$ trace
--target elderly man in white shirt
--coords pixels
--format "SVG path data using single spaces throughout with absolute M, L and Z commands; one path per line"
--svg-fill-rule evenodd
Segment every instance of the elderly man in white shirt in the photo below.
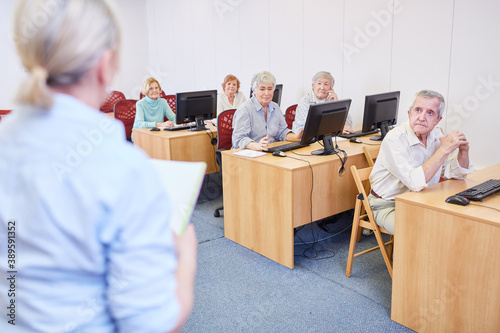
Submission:
M 309 110 L 311 104 L 317 104 L 334 101 L 339 99 L 333 88 L 335 82 L 333 76 L 328 71 L 320 71 L 313 76 L 312 83 L 312 90 L 307 93 L 299 102 L 296 111 L 295 119 L 293 123 L 292 132 L 297 135 L 304 128 Z M 348 115 L 344 129 L 344 133 L 351 133 L 352 120 L 350 116 Z
M 379 154 L 370 176 L 370 181 L 372 190 L 368 198 L 374 213 L 374 217 L 377 224 L 394 234 L 395 196 L 410 191 L 418 192 L 430 185 L 438 183 L 441 177 L 462 179 L 474 169 L 469 160 L 469 143 L 464 134 L 456 130 L 444 135 L 441 129 L 436 126 L 442 118 L 445 105 L 444 99 L 441 94 L 430 90 L 423 90 L 415 94 L 411 107 L 408 112 L 409 120 L 389 132 L 382 143 Z

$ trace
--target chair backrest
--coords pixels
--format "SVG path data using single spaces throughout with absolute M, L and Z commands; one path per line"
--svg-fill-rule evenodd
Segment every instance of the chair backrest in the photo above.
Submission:
M 220 113 L 217 119 L 218 144 L 217 149 L 231 149 L 232 145 L 232 136 L 233 130 L 232 123 L 234 115 L 236 109 L 230 109 L 224 111 Z
M 100 111 L 107 113 L 110 113 L 114 111 L 114 106 L 118 101 L 125 100 L 126 98 L 124 94 L 122 92 L 113 90 L 108 96 L 106 100 L 104 102 L 100 107 Z
M 127 140 L 131 141 L 132 128 L 134 123 L 136 112 L 136 104 L 137 100 L 131 99 L 128 99 L 117 102 L 114 107 L 114 114 L 115 118 L 123 122 L 125 128 L 125 132 Z
M 375 161 L 378 156 L 380 149 L 380 145 L 376 146 L 372 146 L 368 147 L 367 146 L 363 146 L 363 150 L 364 154 L 369 166 L 374 166 Z
M 176 112 L 176 95 L 164 95 L 166 96 L 162 96 L 167 102 L 170 107 L 175 114 Z
M 369 176 L 373 168 L 372 166 L 358 170 L 356 166 L 352 164 L 351 170 L 358 193 L 362 195 L 363 199 L 363 203 L 366 211 L 366 204 L 370 213 L 366 212 L 373 218 L 373 214 L 371 210 L 367 196 L 370 192 Z
M 295 117 L 296 112 L 297 104 L 295 104 L 288 107 L 285 113 L 285 118 L 287 125 L 288 129 L 292 129 L 293 124 Z
M 385 263 L 389 273 L 392 279 L 393 273 L 393 267 L 390 258 L 392 255 L 393 238 L 392 234 L 389 242 L 385 243 L 382 237 L 381 233 L 385 233 L 389 234 L 389 232 L 376 224 L 373 213 L 368 200 L 367 193 L 370 193 L 370 188 L 369 177 L 373 167 L 369 167 L 358 170 L 356 166 L 352 164 L 351 170 L 358 193 L 354 212 L 353 225 L 351 235 L 351 239 L 346 270 L 346 276 L 351 276 L 353 257 L 366 253 L 378 248 L 380 249 Z M 357 254 L 354 254 L 355 244 L 359 239 L 361 227 L 367 228 L 374 231 L 378 246 L 368 250 L 363 251 Z M 365 214 L 362 214 L 362 209 L 364 209 Z M 389 248 L 385 248 L 388 244 Z
M 5 115 L 9 114 L 12 110 L 0 110 L 0 120 L 1 120 L 3 115 Z
M 163 90 L 162 90 L 160 94 L 160 97 L 164 97 L 167 96 Z M 142 91 L 140 94 L 140 99 L 142 99 L 145 95 L 142 94 Z

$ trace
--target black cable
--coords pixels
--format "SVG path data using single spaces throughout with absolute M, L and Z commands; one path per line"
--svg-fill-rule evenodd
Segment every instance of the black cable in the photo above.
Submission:
M 487 208 L 495 210 L 500 212 L 500 209 L 495 208 L 490 206 L 486 206 L 472 203 L 469 203 L 472 205 L 484 208 Z
M 209 136 L 213 150 L 214 156 L 215 156 L 214 161 L 215 170 L 217 170 L 217 164 L 216 147 L 215 149 L 216 143 L 214 146 L 214 139 L 217 140 L 217 136 L 214 133 L 210 128 L 205 128 L 205 133 Z

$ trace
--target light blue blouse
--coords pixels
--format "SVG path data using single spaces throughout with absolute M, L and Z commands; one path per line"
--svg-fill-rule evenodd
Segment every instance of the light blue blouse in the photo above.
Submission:
M 250 142 L 258 142 L 267 135 L 269 135 L 269 143 L 276 141 L 285 141 L 287 135 L 290 131 L 287 126 L 284 116 L 277 103 L 272 102 L 268 105 L 267 112 L 267 123 L 264 116 L 264 110 L 262 106 L 258 101 L 255 96 L 253 96 L 239 107 L 235 112 L 233 122 L 232 149 L 243 149 L 247 147 Z

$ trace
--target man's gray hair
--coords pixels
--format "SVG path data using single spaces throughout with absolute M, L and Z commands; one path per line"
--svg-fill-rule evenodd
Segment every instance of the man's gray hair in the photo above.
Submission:
M 418 97 L 422 97 L 427 99 L 436 98 L 440 101 L 440 104 L 438 110 L 439 118 L 440 116 L 441 118 L 445 108 L 445 101 L 442 95 L 439 93 L 435 91 L 431 90 L 421 90 L 414 95 L 409 109 L 410 111 L 413 107 L 415 102 Z
M 263 71 L 254 75 L 251 81 L 251 82 L 252 91 L 255 92 L 260 84 L 271 83 L 273 84 L 273 90 L 275 89 L 276 85 L 276 80 L 273 74 L 267 71 Z
M 326 78 L 330 80 L 331 82 L 332 87 L 334 86 L 335 82 L 334 78 L 333 77 L 330 72 L 324 71 L 320 71 L 313 76 L 312 80 L 312 84 L 314 84 L 315 83 L 317 79 L 322 78 Z

